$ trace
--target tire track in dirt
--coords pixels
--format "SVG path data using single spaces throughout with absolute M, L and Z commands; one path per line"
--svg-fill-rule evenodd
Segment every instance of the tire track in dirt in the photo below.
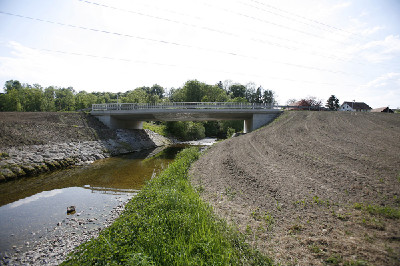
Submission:
M 397 220 L 369 216 L 363 212 L 352 207 L 352 203 L 374 204 L 380 206 L 399 206 L 396 200 L 400 195 L 400 182 L 396 179 L 400 171 L 400 116 L 360 114 L 355 115 L 332 112 L 288 112 L 268 126 L 249 134 L 222 142 L 213 147 L 195 163 L 191 171 L 192 181 L 196 186 L 200 183 L 205 187 L 202 195 L 214 208 L 217 213 L 238 227 L 248 238 L 249 243 L 258 248 L 284 265 L 290 264 L 307 265 L 325 265 L 328 258 L 339 254 L 344 263 L 362 259 L 372 264 L 397 264 L 392 261 L 398 257 L 388 255 L 387 248 L 391 248 L 396 254 L 400 254 L 400 244 L 389 239 L 398 237 L 400 233 Z M 268 214 L 273 223 L 268 225 L 264 219 Z M 365 236 L 374 236 L 367 242 Z M 379 131 L 379 127 L 384 127 L 385 131 Z M 380 226 L 372 222 L 382 222 Z M 365 122 L 372 119 L 372 123 Z M 376 176 L 386 177 L 380 179 Z

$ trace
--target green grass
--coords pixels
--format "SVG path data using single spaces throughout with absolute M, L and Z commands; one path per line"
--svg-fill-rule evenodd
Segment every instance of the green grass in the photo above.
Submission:
M 272 265 L 272 260 L 249 247 L 244 241 L 244 236 L 227 225 L 225 221 L 216 218 L 210 206 L 202 201 L 197 193 L 188 180 L 188 170 L 192 162 L 198 158 L 199 152 L 194 147 L 181 152 L 172 164 L 157 177 L 149 181 L 139 193 L 127 205 L 122 215 L 109 227 L 102 232 L 99 237 L 79 246 L 75 252 L 69 255 L 69 259 L 62 265 L 216 265 Z
M 373 215 L 377 215 L 392 219 L 400 219 L 400 209 L 395 207 L 386 206 L 370 205 L 371 204 L 365 205 L 361 203 L 355 203 L 353 206 L 355 209 L 367 211 L 369 214 Z
M 166 126 L 164 124 L 158 125 L 153 123 L 143 122 L 143 129 L 148 129 L 165 137 L 169 136 L 168 135 L 166 131 Z

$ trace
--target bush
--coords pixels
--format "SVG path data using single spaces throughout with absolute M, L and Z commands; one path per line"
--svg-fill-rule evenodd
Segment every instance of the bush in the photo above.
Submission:
M 178 122 L 166 122 L 166 127 L 165 129 L 168 134 L 173 136 L 181 140 L 191 140 L 200 139 L 205 137 L 205 129 L 202 123 L 200 122 L 194 122 L 190 121 L 186 122 L 180 121 L 176 121 Z

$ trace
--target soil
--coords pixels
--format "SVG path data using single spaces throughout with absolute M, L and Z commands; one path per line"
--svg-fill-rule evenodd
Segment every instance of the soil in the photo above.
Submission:
M 398 216 L 400 204 L 400 115 L 396 114 L 370 113 L 289 111 L 283 114 L 271 124 L 254 132 L 219 143 L 210 148 L 193 166 L 191 170 L 192 182 L 201 193 L 202 197 L 212 205 L 216 213 L 245 234 L 250 244 L 283 265 L 400 265 L 400 220 Z M 396 213 L 395 217 L 368 211 L 368 204 L 377 209 L 385 207 Z
M 0 149 L 29 145 L 37 145 L 53 143 L 64 143 L 78 141 L 87 141 L 103 139 L 116 139 L 116 134 L 114 130 L 109 129 L 94 117 L 82 112 L 80 113 L 30 112 L 0 112 Z

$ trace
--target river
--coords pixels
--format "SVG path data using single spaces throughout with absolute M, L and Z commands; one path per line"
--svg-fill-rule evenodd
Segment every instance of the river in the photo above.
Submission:
M 36 177 L 25 178 L 0 184 L 0 262 L 2 257 L 9 258 L 24 254 L 35 247 L 36 254 L 44 251 L 37 247 L 41 242 L 63 242 L 65 238 L 73 238 L 79 236 L 83 239 L 89 239 L 106 226 L 111 223 L 123 208 L 124 204 L 139 191 L 145 182 L 168 166 L 173 160 L 178 152 L 183 149 L 186 145 L 174 145 L 176 146 L 163 147 L 97 161 L 90 165 L 63 170 L 41 175 Z M 67 214 L 68 206 L 75 206 L 76 212 L 72 214 Z M 57 245 L 52 244 L 50 251 L 56 250 Z M 82 238 L 82 234 L 87 234 L 86 238 Z M 206 145 L 212 144 L 208 139 Z M 198 145 L 203 143 L 193 143 Z

